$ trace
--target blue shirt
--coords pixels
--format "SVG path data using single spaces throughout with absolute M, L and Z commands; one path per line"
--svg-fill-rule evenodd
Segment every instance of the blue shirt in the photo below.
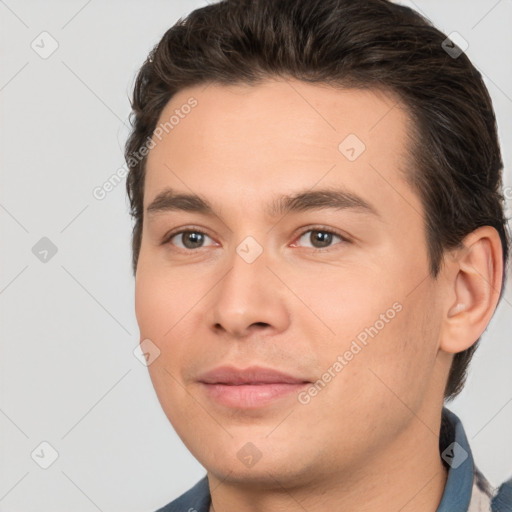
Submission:
M 512 512 L 512 478 L 506 482 L 498 489 L 494 489 L 475 466 L 467 438 L 462 424 L 459 418 L 447 408 L 443 408 L 440 438 L 440 455 L 448 471 L 448 475 L 444 491 L 437 512 Z M 211 500 L 207 476 L 205 476 L 190 489 L 178 498 L 156 512 L 209 512 Z

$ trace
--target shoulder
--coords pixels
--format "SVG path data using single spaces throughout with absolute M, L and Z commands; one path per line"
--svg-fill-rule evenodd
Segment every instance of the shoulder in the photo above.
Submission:
M 474 476 L 471 497 L 471 501 L 467 512 L 474 512 L 491 511 L 491 501 L 495 491 L 482 473 L 474 466 Z
M 512 512 L 512 477 L 499 487 L 491 502 L 491 508 L 492 512 Z
M 477 467 L 473 458 L 471 449 L 461 421 L 452 411 L 444 407 L 443 410 L 439 442 L 440 453 L 448 471 L 447 481 L 441 502 L 437 512 L 452 512 L 456 507 L 467 512 L 512 512 L 512 477 L 497 488 L 493 487 Z
M 494 488 L 476 466 L 474 468 L 474 475 L 470 501 L 467 512 L 512 512 L 512 479 L 506 481 L 498 488 Z
M 179 497 L 157 511 L 155 512 L 208 512 L 210 504 L 210 494 L 207 476 L 206 475 L 190 489 Z

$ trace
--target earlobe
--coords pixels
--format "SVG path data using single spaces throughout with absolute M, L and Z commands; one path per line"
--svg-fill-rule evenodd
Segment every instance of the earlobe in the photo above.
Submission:
M 445 262 L 447 268 L 445 274 L 449 291 L 441 333 L 440 348 L 449 353 L 456 353 L 464 351 L 477 341 L 488 325 L 498 303 L 502 282 L 503 269 L 501 240 L 497 231 L 489 226 L 483 226 L 469 234 L 463 241 L 463 247 L 451 253 L 450 260 Z

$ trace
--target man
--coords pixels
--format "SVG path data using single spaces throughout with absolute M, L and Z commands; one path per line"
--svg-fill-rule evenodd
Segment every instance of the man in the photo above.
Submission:
M 206 478 L 161 511 L 314 511 L 323 510 L 426 512 L 512 510 L 506 483 L 498 493 L 477 470 L 460 420 L 442 405 L 461 391 L 471 356 L 501 297 L 509 241 L 501 191 L 501 159 L 492 104 L 479 74 L 455 44 L 411 9 L 384 1 L 242 0 L 216 3 L 195 11 L 167 31 L 138 74 L 133 98 L 134 126 L 125 151 L 130 170 L 127 187 L 134 219 L 133 266 L 136 277 L 136 314 L 143 344 L 157 354 L 148 369 L 163 410 L 188 449 L 207 470 Z

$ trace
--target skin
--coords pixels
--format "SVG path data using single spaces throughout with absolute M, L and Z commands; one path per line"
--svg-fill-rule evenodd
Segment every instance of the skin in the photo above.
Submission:
M 403 171 L 407 171 L 408 116 L 395 98 L 383 92 L 333 88 L 294 81 L 268 80 L 256 86 L 203 85 L 182 90 L 165 107 L 160 120 L 165 121 L 193 95 L 198 105 L 152 148 L 148 156 L 144 198 L 145 209 L 166 186 L 177 192 L 199 194 L 213 204 L 215 216 L 179 210 L 145 214 L 140 255 L 136 276 L 136 314 L 142 340 L 149 339 L 162 351 L 148 369 L 161 406 L 183 442 L 208 472 L 214 511 L 316 511 L 329 509 L 359 511 L 435 511 L 441 499 L 447 476 L 440 459 L 438 441 L 444 388 L 453 354 L 471 346 L 484 330 L 496 306 L 502 273 L 499 238 L 495 230 L 484 226 L 467 237 L 464 249 L 447 253 L 439 277 L 430 277 L 422 207 L 418 196 L 405 181 Z M 398 302 L 402 309 L 305 405 L 293 394 L 258 409 L 232 409 L 210 399 L 197 379 L 201 373 L 227 363 L 242 369 L 253 364 L 272 368 L 315 382 L 350 348 L 354 338 Z M 327 188 L 342 188 L 363 198 L 378 214 L 352 208 L 340 210 L 323 208 L 271 218 L 265 206 L 277 196 Z M 367 149 L 351 162 L 337 148 L 348 134 L 357 134 Z M 206 233 L 202 247 L 187 249 L 180 234 L 162 244 L 168 232 L 183 229 Z M 246 237 L 252 235 L 264 252 L 249 264 L 235 250 Z M 334 236 L 329 246 L 316 248 L 312 228 L 339 231 L 347 240 Z M 236 454 L 249 441 L 262 456 L 251 468 L 244 465 Z

